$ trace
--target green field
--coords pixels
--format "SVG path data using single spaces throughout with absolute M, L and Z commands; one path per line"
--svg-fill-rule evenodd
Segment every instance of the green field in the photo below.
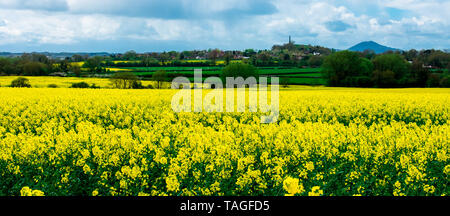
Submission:
M 325 81 L 321 75 L 321 68 L 305 68 L 283 67 L 259 67 L 258 71 L 261 76 L 273 77 L 277 77 L 288 79 L 289 84 L 296 85 L 324 85 Z M 168 74 L 169 78 L 173 78 L 179 76 L 184 76 L 188 78 L 193 82 L 194 70 L 197 69 L 202 69 L 202 75 L 204 79 L 213 76 L 220 77 L 221 73 L 223 67 L 217 67 L 219 66 L 215 67 L 125 67 L 107 68 L 111 72 L 122 72 L 126 71 L 135 73 L 138 76 L 144 80 L 149 80 L 155 72 L 161 70 L 165 70 Z

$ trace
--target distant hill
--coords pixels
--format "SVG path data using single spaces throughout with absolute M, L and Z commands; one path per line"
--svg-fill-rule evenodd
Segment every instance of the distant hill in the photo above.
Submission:
M 110 54 L 111 53 L 103 52 L 93 52 L 95 53 L 81 52 L 78 53 L 74 52 L 75 53 L 67 52 L 54 53 L 50 52 L 36 52 L 36 53 L 45 55 L 51 58 L 56 59 L 63 59 L 67 57 L 72 57 L 72 56 L 77 54 L 82 56 L 86 55 L 90 57 L 95 56 L 109 56 Z M 23 55 L 25 53 L 18 53 L 4 52 L 0 52 L 0 57 L 15 57 Z
M 371 50 L 378 54 L 383 53 L 387 51 L 398 51 L 399 49 L 389 47 L 381 45 L 373 41 L 365 41 L 367 42 L 362 42 L 348 49 L 348 50 L 353 51 L 357 51 L 362 52 L 366 50 Z

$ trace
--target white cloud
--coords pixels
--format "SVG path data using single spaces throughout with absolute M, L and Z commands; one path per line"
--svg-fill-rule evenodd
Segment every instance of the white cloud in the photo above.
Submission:
M 405 49 L 414 48 L 450 48 L 450 22 L 450 2 L 434 0 L 423 1 L 415 0 L 379 0 L 370 2 L 350 0 L 338 2 L 334 0 L 322 1 L 290 0 L 265 1 L 249 0 L 227 0 L 223 1 L 201 0 L 179 0 L 151 1 L 133 0 L 129 1 L 119 0 L 100 0 L 96 1 L 80 0 L 46 0 L 42 1 L 20 0 L 0 0 L 0 46 L 17 47 L 33 44 L 43 51 L 50 45 L 58 45 L 80 44 L 89 41 L 115 41 L 118 47 L 126 47 L 128 40 L 142 41 L 140 49 L 149 51 L 163 43 L 168 46 L 167 49 L 177 49 L 180 43 L 189 44 L 189 48 L 214 48 L 233 49 L 254 48 L 262 49 L 270 48 L 272 44 L 286 42 L 289 34 L 299 43 L 308 43 L 343 49 L 365 40 L 372 40 L 391 46 Z M 115 48 L 106 46 L 102 49 L 107 51 Z M 387 6 L 396 10 L 384 10 Z

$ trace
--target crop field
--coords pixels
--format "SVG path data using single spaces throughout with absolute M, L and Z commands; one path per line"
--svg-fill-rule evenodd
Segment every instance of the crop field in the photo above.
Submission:
M 49 84 L 54 84 L 58 88 L 68 88 L 74 83 L 85 82 L 90 85 L 94 84 L 99 87 L 104 88 L 111 88 L 111 81 L 107 78 L 89 78 L 67 77 L 53 77 L 45 76 L 47 77 L 33 76 L 26 76 L 26 77 L 34 88 L 47 88 Z M 0 87 L 6 87 L 10 85 L 12 81 L 18 78 L 17 76 L 0 76 Z M 150 84 L 154 85 L 154 81 L 142 81 L 142 84 L 146 86 Z
M 274 76 L 287 79 L 289 84 L 296 85 L 323 85 L 327 83 L 322 77 L 321 72 L 322 68 L 299 68 L 285 67 L 287 68 L 279 67 L 259 67 L 258 71 L 261 76 Z M 184 76 L 190 78 L 191 82 L 193 79 L 195 69 L 202 69 L 202 75 L 206 78 L 212 76 L 220 77 L 221 73 L 222 67 L 119 67 L 115 68 L 109 67 L 111 68 L 106 68 L 111 72 L 132 72 L 144 79 L 150 79 L 155 72 L 159 70 L 164 70 L 168 73 L 169 77 Z
M 161 67 L 118 67 L 120 66 L 113 67 L 111 66 L 105 67 L 109 74 L 117 72 L 132 72 L 144 80 L 150 80 L 155 71 L 164 70 L 168 73 L 169 78 L 173 78 L 177 76 L 183 76 L 187 77 L 193 82 L 194 69 L 202 69 L 202 73 L 205 79 L 212 76 L 220 77 L 223 68 L 226 63 L 223 61 L 217 61 L 216 66 L 189 67 L 189 66 L 184 67 L 168 66 L 160 62 Z M 325 85 L 326 82 L 321 73 L 322 68 L 308 68 L 286 67 L 258 67 L 258 71 L 261 76 L 274 76 L 284 78 L 290 85 Z M 181 62 L 198 63 L 202 63 L 209 62 L 206 60 L 184 60 Z M 121 63 L 138 63 L 141 61 L 112 61 L 116 64 Z M 84 62 L 74 62 L 73 65 L 83 66 Z M 88 72 L 88 68 L 82 68 L 83 72 Z M 242 62 L 240 60 L 233 60 L 232 63 Z M 170 62 L 166 62 L 168 65 Z
M 293 195 L 304 196 L 381 195 L 394 196 L 415 195 L 440 196 L 449 194 L 450 166 L 449 162 L 450 134 L 450 89 L 364 89 L 309 87 L 300 86 L 280 91 L 280 116 L 277 123 L 263 125 L 259 121 L 260 113 L 174 113 L 171 108 L 171 99 L 177 90 L 72 89 L 67 88 L 55 89 L 36 88 L 24 89 L 0 88 L 0 183 L 0 195 L 90 195 L 94 196 L 117 195 L 151 195 L 155 196 L 176 195 Z

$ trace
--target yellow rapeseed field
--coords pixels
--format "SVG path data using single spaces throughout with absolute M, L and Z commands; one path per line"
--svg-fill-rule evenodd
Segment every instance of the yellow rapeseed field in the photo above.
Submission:
M 51 89 L 22 89 L 0 88 L 0 195 L 89 195 L 98 196 L 121 195 L 277 195 L 331 196 L 338 195 L 425 195 L 440 196 L 449 194 L 450 163 L 449 158 L 450 123 L 449 119 L 450 89 L 392 89 L 301 88 L 280 91 L 280 120 L 274 124 L 260 124 L 260 113 L 174 113 L 170 106 L 175 90 Z
M 25 76 L 30 82 L 33 88 L 46 88 L 48 85 L 53 84 L 60 88 L 68 88 L 74 83 L 85 82 L 90 85 L 94 84 L 99 87 L 104 88 L 112 88 L 111 81 L 107 78 L 90 78 L 68 77 L 51 77 L 47 76 L 43 77 L 39 76 Z M 6 87 L 10 85 L 12 81 L 18 78 L 18 76 L 0 76 L 0 87 Z M 154 81 L 142 81 L 142 84 L 146 86 L 150 84 L 154 85 Z

